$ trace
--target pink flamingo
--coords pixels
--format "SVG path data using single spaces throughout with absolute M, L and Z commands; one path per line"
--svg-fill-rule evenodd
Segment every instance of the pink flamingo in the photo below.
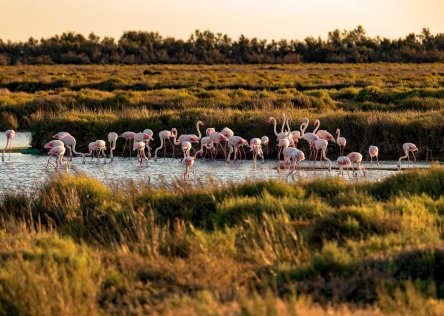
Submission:
M 281 139 L 288 138 L 290 134 L 289 131 L 284 131 L 284 127 L 286 123 L 286 117 L 284 113 L 283 118 L 284 118 L 280 133 L 277 132 L 277 122 L 275 118 L 273 117 L 269 117 L 268 122 L 268 123 L 272 123 L 273 122 L 274 129 L 274 133 L 277 138 L 277 142 L 279 142 Z M 280 156 L 282 148 L 279 148 L 278 153 L 278 160 L 280 160 Z
M 6 136 L 6 145 L 3 151 L 2 157 L 2 161 L 4 161 L 4 157 L 5 153 L 9 146 L 9 159 L 10 159 L 12 147 L 12 141 L 15 136 L 15 131 L 13 130 L 6 130 L 5 134 Z
M 201 138 L 201 147 L 199 151 L 197 152 L 200 153 L 201 158 L 203 155 L 205 158 L 208 152 L 209 150 L 211 155 L 213 154 L 211 153 L 214 148 L 213 144 L 209 136 L 206 136 Z M 204 150 L 205 148 L 205 155 L 203 154 Z
M 305 155 L 303 151 L 297 149 L 293 150 L 290 157 L 292 162 L 292 165 L 288 174 L 287 175 L 287 180 L 290 175 L 294 176 L 293 174 L 297 169 L 299 174 L 301 168 L 300 167 L 300 162 L 304 160 L 305 160 Z
M 116 148 L 116 143 L 118 138 L 118 134 L 114 132 L 110 132 L 108 135 L 108 140 L 110 144 L 110 161 L 112 162 L 114 158 L 114 157 L 113 153 Z
M 124 153 L 126 146 L 126 145 L 129 140 L 129 153 L 131 158 L 131 140 L 134 140 L 135 134 L 136 133 L 128 131 L 118 136 L 121 138 L 124 138 L 125 140 L 125 142 L 124 147 L 122 153 L 122 157 L 124 154 Z
M 269 142 L 269 138 L 267 136 L 263 136 L 262 138 L 261 136 L 261 142 L 264 146 L 266 150 L 266 155 L 268 160 L 269 154 L 269 146 L 268 148 Z
M 192 146 L 191 142 L 187 141 L 183 141 L 181 145 L 181 148 L 184 156 L 182 160 L 188 156 L 190 156 L 190 152 L 192 148 Z
M 259 138 L 254 138 L 250 140 L 250 150 L 253 154 L 254 167 L 256 168 L 257 162 L 256 164 L 257 158 L 258 156 L 262 158 L 262 161 L 264 161 L 264 158 L 262 150 L 261 141 Z
M 59 147 L 57 146 L 64 147 L 64 143 L 62 141 L 58 140 L 52 140 L 44 145 L 44 148 L 47 149 L 52 149 L 54 147 Z M 48 157 L 48 161 L 46 167 L 47 168 L 53 155 L 50 155 L 49 159 Z
M 99 164 L 101 162 L 100 160 L 100 156 L 103 155 L 104 157 L 104 162 L 106 165 L 106 153 L 105 155 L 106 147 L 106 142 L 103 140 L 96 140 L 95 142 L 91 142 L 88 146 L 89 150 L 90 150 L 88 154 L 82 154 L 82 162 L 84 165 L 85 161 L 85 157 L 87 156 L 91 156 L 91 160 L 93 160 L 95 153 Z
M 346 156 L 341 156 L 337 158 L 337 163 L 339 167 L 339 172 L 338 177 L 339 175 L 343 176 L 343 169 L 344 167 L 347 169 L 347 173 L 349 177 L 349 168 L 352 164 L 350 159 Z
M 363 158 L 362 154 L 361 154 L 357 152 L 351 152 L 351 153 L 346 156 L 350 159 L 350 160 L 352 163 L 352 168 L 355 173 L 354 166 L 355 163 L 356 165 L 356 170 L 360 170 L 362 170 L 364 178 L 366 175 L 366 171 L 364 167 L 361 167 L 362 160 Z M 356 175 L 357 175 L 357 171 L 356 171 Z
M 204 124 L 202 121 L 198 121 L 196 124 L 196 128 L 198 133 L 198 136 L 194 134 L 184 134 L 180 135 L 174 143 L 175 145 L 179 145 L 183 143 L 185 141 L 187 141 L 191 143 L 199 143 L 199 142 L 202 137 L 202 135 L 199 126 L 204 126 Z M 177 130 L 178 129 L 174 128 L 171 130 L 174 131 L 177 138 Z
M 341 156 L 343 155 L 346 144 L 346 140 L 345 138 L 340 136 L 340 129 L 337 129 L 336 132 L 337 137 L 336 142 L 339 147 L 339 151 Z
M 369 147 L 369 153 L 371 160 L 371 166 L 372 164 L 372 160 L 374 156 L 376 158 L 378 167 L 379 167 L 379 162 L 378 158 L 379 150 L 377 146 L 372 145 L 370 146 Z
M 134 143 L 139 142 L 144 142 L 146 146 L 143 148 L 147 148 L 148 146 L 148 157 L 151 157 L 151 149 L 149 146 L 149 141 L 153 140 L 152 139 L 152 134 L 150 133 L 149 132 L 151 130 L 145 130 L 144 132 L 140 132 L 135 134 L 134 139 Z M 145 131 L 149 131 L 148 132 L 148 133 L 145 133 Z
M 138 141 L 133 144 L 133 150 L 136 151 L 137 149 L 137 159 L 140 164 L 144 163 L 143 162 L 143 160 L 146 160 L 148 164 L 148 158 L 146 157 L 145 150 L 146 145 L 144 141 Z M 150 136 L 147 134 L 146 134 L 146 135 Z
M 301 131 L 296 130 L 292 132 L 289 124 L 289 120 L 290 122 L 292 118 L 288 117 L 286 122 L 287 126 L 287 130 L 290 132 L 289 136 L 290 142 L 290 146 L 295 147 L 297 147 L 297 145 L 299 141 L 302 137 L 301 135 Z
M 309 119 L 308 118 L 304 118 L 304 121 L 306 121 L 302 123 L 300 128 L 301 130 L 301 137 L 309 143 L 310 151 L 309 160 L 313 155 L 313 145 L 315 141 L 319 139 L 319 137 L 315 134 L 319 126 L 312 132 L 305 133 L 307 132 L 305 132 L 307 128 L 309 123 Z
M 316 130 L 315 134 L 321 139 L 326 139 L 324 140 L 335 142 L 335 140 L 334 138 L 328 131 L 324 130 L 319 130 L 320 126 L 320 121 L 318 118 L 313 125 L 318 126 L 314 129 Z
M 173 143 L 171 140 L 172 137 L 174 137 L 174 131 L 172 130 L 164 130 L 160 132 L 159 133 L 159 138 L 161 142 L 161 144 L 157 149 L 156 147 L 154 159 L 157 160 L 157 152 L 161 149 L 163 148 L 164 150 L 164 161 L 166 158 L 166 143 L 167 139 L 170 143 L 173 151 L 172 158 L 174 158 L 174 156 L 175 148 Z
M 214 154 L 212 158 L 214 161 L 217 156 L 218 147 L 220 147 L 222 149 L 224 156 L 224 161 L 226 158 L 226 152 L 224 148 L 220 143 L 222 141 L 227 141 L 227 139 L 222 133 L 218 132 L 212 132 L 209 136 L 213 144 L 215 144 L 215 149 Z
M 326 157 L 326 153 L 328 144 L 328 141 L 324 139 L 317 139 L 313 144 L 314 147 L 316 151 L 314 163 L 314 170 L 316 170 L 316 162 L 319 151 L 321 151 L 320 155 L 320 159 L 321 169 L 322 167 L 322 159 L 327 160 L 329 163 L 329 171 L 331 171 L 331 160 Z
M 64 155 L 66 150 L 64 146 L 55 146 L 51 148 L 48 155 L 56 157 L 56 165 L 54 166 L 56 170 L 58 169 L 60 165 L 65 164 L 66 168 L 66 171 L 68 171 L 69 167 L 69 162 L 63 158 Z M 50 163 L 50 159 L 48 159 L 48 164 L 47 162 L 46 169 Z
M 404 143 L 402 147 L 405 154 L 405 155 L 400 157 L 398 161 L 398 169 L 402 168 L 401 167 L 401 160 L 407 158 L 408 160 L 408 166 L 410 166 L 410 162 L 409 153 L 411 152 L 413 156 L 414 160 L 414 165 L 416 162 L 416 158 L 414 154 L 415 151 L 418 151 L 418 149 L 416 145 L 412 143 Z
M 185 171 L 183 177 L 184 181 L 189 180 L 190 178 L 190 170 L 192 167 L 193 177 L 194 175 L 194 162 L 196 158 L 196 155 L 192 156 L 188 156 L 183 159 L 183 160 L 185 167 Z
M 61 132 L 56 134 L 52 137 L 61 140 L 64 144 L 65 148 L 69 151 L 69 160 L 71 161 L 73 157 L 73 153 L 74 154 L 82 156 L 83 154 L 79 152 L 77 152 L 75 148 L 76 146 L 76 139 L 70 134 L 66 132 Z
M 240 158 L 242 161 L 242 156 L 240 148 L 243 148 L 244 145 L 248 146 L 248 141 L 239 136 L 232 136 L 228 138 L 228 142 L 229 152 L 226 161 L 230 161 L 231 154 L 232 154 L 234 150 L 234 162 L 237 158 L 237 154 L 239 153 Z
M 282 164 L 285 171 L 285 168 L 286 164 L 290 158 L 291 152 L 295 149 L 294 147 L 290 147 L 290 143 L 289 138 L 284 138 L 286 139 L 281 139 L 278 144 L 279 148 L 281 148 L 283 153 L 284 157 L 283 161 L 279 160 L 277 163 L 277 172 L 279 175 L 281 166 Z
M 150 129 L 146 129 L 142 132 L 145 134 L 147 134 L 151 136 L 151 139 L 146 140 L 145 142 L 148 153 L 148 157 L 150 160 L 151 156 L 151 146 L 149 144 L 150 141 L 154 139 L 154 132 Z
M 209 127 L 211 128 L 207 128 L 206 131 L 206 136 L 210 136 L 211 133 L 215 132 L 215 128 L 213 127 Z

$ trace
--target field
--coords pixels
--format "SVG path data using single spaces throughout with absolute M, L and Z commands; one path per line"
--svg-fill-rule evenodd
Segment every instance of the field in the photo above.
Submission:
M 51 179 L 31 190 L 5 190 L 0 193 L 0 315 L 384 315 L 444 315 L 444 168 L 437 163 L 429 168 L 412 168 L 376 182 L 361 180 L 346 181 L 338 177 L 318 178 L 290 183 L 274 180 L 221 183 L 215 180 L 188 182 L 178 180 L 155 186 L 149 183 L 124 182 L 117 186 L 105 184 L 84 174 L 48 174 Z M 155 132 L 176 127 L 180 133 L 195 133 L 195 123 L 201 119 L 207 127 L 229 127 L 246 139 L 268 135 L 272 142 L 270 149 L 275 150 L 273 128 L 267 121 L 269 115 L 280 119 L 283 113 L 292 118 L 292 130 L 297 129 L 303 117 L 308 117 L 311 123 L 320 118 L 322 128 L 334 132 L 338 127 L 348 143 L 347 151 L 366 152 L 370 144 L 379 146 L 381 160 L 398 158 L 404 142 L 414 142 L 419 148 L 418 158 L 423 161 L 430 152 L 434 159 L 444 159 L 444 64 L 373 64 L 242 65 L 143 65 L 138 66 L 98 65 L 0 66 L 0 128 L 29 129 L 32 133 L 32 146 L 43 153 L 42 145 L 56 132 L 68 131 L 76 137 L 79 150 L 85 152 L 88 142 L 106 138 L 109 132 L 139 131 L 149 127 Z M 18 168 L 13 160 L 0 164 L 0 172 L 8 173 L 8 168 Z M 337 146 L 328 155 L 332 160 L 338 155 Z M 104 167 L 113 176 L 113 164 Z
M 292 128 L 296 130 L 302 118 L 321 119 L 321 127 L 334 132 L 338 127 L 356 151 L 365 151 L 369 144 L 379 145 L 382 157 L 395 158 L 400 154 L 402 142 L 412 141 L 420 148 L 420 158 L 424 158 L 428 148 L 435 157 L 442 157 L 444 130 L 444 64 L 310 64 L 306 65 L 231 65 L 197 66 L 190 65 L 100 66 L 28 66 L 0 67 L 0 128 L 12 127 L 31 130 L 33 134 L 33 146 L 39 148 L 56 132 L 68 129 L 77 139 L 81 149 L 85 150 L 88 143 L 99 138 L 104 139 L 109 131 L 123 132 L 127 130 L 139 131 L 149 127 L 156 132 L 175 127 L 182 133 L 195 132 L 195 123 L 199 118 L 208 126 L 219 128 L 230 126 L 236 133 L 247 139 L 272 134 L 272 126 L 266 122 L 270 115 L 280 118 L 283 112 L 292 117 Z
M 325 180 L 301 181 L 297 185 L 273 181 L 251 182 L 212 187 L 188 186 L 179 181 L 163 188 L 133 185 L 125 190 L 107 187 L 92 178 L 67 176 L 56 178 L 31 194 L 15 192 L 4 193 L 0 207 L 0 315 L 93 315 L 108 314 L 233 315 L 378 315 L 382 314 L 423 315 L 441 315 L 444 311 L 444 245 L 443 241 L 444 191 L 444 170 L 438 166 L 430 169 L 404 172 L 381 182 L 348 184 L 341 180 Z

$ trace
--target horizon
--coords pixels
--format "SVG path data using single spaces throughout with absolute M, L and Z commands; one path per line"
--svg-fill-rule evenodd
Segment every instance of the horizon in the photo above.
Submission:
M 271 40 L 303 40 L 308 37 L 327 39 L 328 32 L 336 29 L 349 31 L 360 25 L 365 29 L 367 36 L 394 39 L 402 38 L 412 33 L 419 34 L 423 28 L 428 28 L 432 34 L 442 33 L 444 29 L 444 19 L 440 18 L 444 10 L 444 2 L 439 0 L 409 1 L 392 0 L 388 1 L 379 0 L 358 2 L 351 0 L 338 0 L 333 3 L 328 0 L 315 0 L 308 4 L 301 1 L 279 0 L 273 2 L 248 0 L 238 3 L 234 0 L 228 0 L 223 2 L 194 0 L 184 3 L 179 0 L 155 1 L 132 0 L 124 4 L 116 0 L 79 0 L 75 2 L 67 0 L 61 0 L 55 3 L 49 0 L 42 0 L 37 3 L 30 0 L 18 0 L 4 4 L 0 16 L 0 39 L 15 42 L 24 42 L 32 37 L 36 39 L 47 38 L 67 32 L 72 32 L 86 36 L 92 32 L 101 38 L 106 36 L 119 39 L 125 31 L 136 31 L 157 32 L 163 36 L 186 40 L 197 30 L 203 31 L 208 30 L 214 34 L 221 33 L 235 40 L 241 35 L 251 38 Z M 389 28 L 386 21 L 390 21 Z

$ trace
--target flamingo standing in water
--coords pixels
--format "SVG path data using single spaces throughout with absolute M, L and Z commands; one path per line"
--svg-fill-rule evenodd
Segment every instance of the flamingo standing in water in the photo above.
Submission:
M 366 171 L 364 167 L 361 167 L 362 158 L 363 158 L 362 154 L 361 154 L 357 152 L 352 152 L 346 156 L 350 159 L 350 160 L 352 163 L 352 168 L 355 173 L 354 166 L 354 164 L 356 164 L 356 176 L 358 172 L 357 171 L 362 170 L 364 178 L 366 175 Z
M 122 153 L 122 157 L 124 154 L 124 153 L 126 146 L 126 145 L 129 140 L 129 153 L 131 158 L 131 140 L 134 140 L 135 133 L 130 131 L 128 131 L 118 136 L 121 138 L 124 138 L 125 140 L 125 142 L 124 147 Z
M 290 131 L 290 135 L 289 136 L 291 143 L 290 145 L 293 147 L 297 147 L 297 145 L 299 141 L 302 137 L 301 135 L 301 131 L 297 130 L 293 131 L 291 131 L 291 129 L 289 125 L 289 121 L 292 119 L 289 117 L 287 119 L 287 130 Z
M 337 163 L 339 167 L 339 172 L 338 177 L 339 175 L 343 176 L 343 169 L 344 167 L 347 169 L 347 173 L 349 177 L 349 168 L 352 164 L 351 160 L 346 156 L 341 156 L 337 158 Z
M 148 164 L 148 158 L 146 157 L 145 150 L 146 145 L 144 141 L 138 141 L 133 144 L 133 150 L 136 151 L 137 149 L 137 159 L 140 164 L 144 163 L 143 162 L 143 160 L 146 160 Z M 150 136 L 147 134 L 146 134 L 146 135 Z
M 298 175 L 299 173 L 301 168 L 300 167 L 300 162 L 304 160 L 305 160 L 305 155 L 303 151 L 296 149 L 294 150 L 293 150 L 290 157 L 292 162 L 292 165 L 288 174 L 287 175 L 287 180 L 290 175 L 294 176 L 293 175 L 293 173 L 296 171 L 294 170 L 298 170 Z
M 250 140 L 250 151 L 252 151 L 253 155 L 254 166 L 256 169 L 257 162 L 256 164 L 257 158 L 258 156 L 262 158 L 262 161 L 264 161 L 264 158 L 262 150 L 261 141 L 259 138 L 254 138 Z
M 401 167 L 401 160 L 407 158 L 408 160 L 408 166 L 410 165 L 410 161 L 409 154 L 411 152 L 413 156 L 414 160 L 414 165 L 416 162 L 416 158 L 414 154 L 415 151 L 418 151 L 418 149 L 416 145 L 412 143 L 404 143 L 402 147 L 405 154 L 405 155 L 400 157 L 398 161 L 398 169 L 402 168 Z
M 307 133 L 305 132 L 307 128 L 309 123 L 309 119 L 308 118 L 304 118 L 304 122 L 302 123 L 300 128 L 301 130 L 301 137 L 309 143 L 310 152 L 308 160 L 309 159 L 313 156 L 313 145 L 315 141 L 319 139 L 319 138 L 316 134 L 316 132 L 319 127 L 318 125 L 313 132 L 309 132 Z
M 269 140 L 268 136 L 264 136 L 262 137 L 261 138 L 261 142 L 264 146 L 266 150 L 266 154 L 268 160 L 269 157 L 269 149 L 268 144 L 269 146 Z
M 316 170 L 316 162 L 319 151 L 321 151 L 320 155 L 320 159 L 321 169 L 322 167 L 322 159 L 327 160 L 329 163 L 329 171 L 331 171 L 331 160 L 326 157 L 326 153 L 328 144 L 328 141 L 324 139 L 317 139 L 313 144 L 314 147 L 316 151 L 314 163 L 314 170 Z
M 375 157 L 377 162 L 378 168 L 379 166 L 379 162 L 378 158 L 379 150 L 377 146 L 372 145 L 370 146 L 369 147 L 369 155 L 371 160 L 371 164 L 372 166 L 372 161 L 373 157 Z
M 241 148 L 244 148 L 240 146 L 248 145 L 248 141 L 239 136 L 232 136 L 228 138 L 228 144 L 229 150 L 226 161 L 230 161 L 231 154 L 234 152 L 234 156 L 233 160 L 235 161 L 237 158 L 237 154 L 239 153 L 240 158 L 242 162 L 242 159 Z
M 69 161 L 68 161 L 64 159 L 63 158 L 64 155 L 66 150 L 64 146 L 55 146 L 51 148 L 48 155 L 56 157 L 56 165 L 54 166 L 56 170 L 63 164 L 65 164 L 66 168 L 66 171 L 68 171 L 69 167 Z M 46 168 L 47 168 L 50 163 L 50 159 L 48 159 L 48 162 Z
M 112 162 L 114 158 L 114 157 L 113 153 L 116 148 L 116 142 L 118 138 L 118 134 L 114 132 L 110 132 L 108 135 L 108 140 L 110 144 L 110 161 Z
M 284 113 L 283 118 L 283 122 L 280 133 L 277 132 L 277 122 L 275 118 L 273 117 L 269 117 L 268 122 L 269 123 L 273 123 L 274 131 L 274 133 L 277 138 L 277 140 L 278 144 L 280 140 L 289 137 L 290 133 L 289 131 L 284 131 L 284 129 L 286 122 L 286 117 Z M 280 157 L 282 149 L 283 148 L 279 147 L 278 154 L 278 160 L 280 160 Z
M 205 158 L 209 150 L 211 155 L 213 154 L 211 153 L 214 147 L 212 142 L 209 136 L 206 136 L 201 138 L 201 147 L 199 151 L 201 157 L 204 156 Z M 204 147 L 205 149 L 205 156 L 204 153 Z
M 136 133 L 134 137 L 134 143 L 140 142 L 144 142 L 145 144 L 145 145 L 144 149 L 150 146 L 148 144 L 151 139 L 152 141 L 152 133 L 149 132 L 151 130 L 145 130 L 145 131 L 143 132 Z M 148 150 L 148 157 L 151 157 L 151 152 L 150 147 Z M 146 133 L 145 132 L 146 131 L 148 132 Z
M 4 161 L 4 157 L 5 153 L 9 146 L 9 159 L 10 159 L 12 147 L 12 141 L 15 136 L 15 131 L 13 130 L 6 130 L 5 134 L 6 136 L 6 145 L 3 151 L 2 157 L 2 161 Z
M 91 142 L 88 146 L 89 150 L 89 154 L 82 154 L 82 162 L 84 165 L 85 161 L 85 157 L 87 156 L 91 156 L 91 161 L 94 157 L 95 154 L 96 156 L 99 164 L 101 162 L 100 160 L 100 156 L 104 155 L 104 162 L 106 165 L 106 153 L 105 155 L 106 147 L 106 142 L 103 140 L 96 140 L 95 142 Z
M 143 142 L 145 142 L 148 153 L 148 157 L 150 160 L 151 156 L 151 146 L 149 144 L 150 141 L 154 139 L 154 132 L 150 129 L 146 129 L 142 132 L 145 134 L 147 134 L 151 136 L 151 139 L 146 140 Z
M 171 130 L 164 130 L 160 132 L 159 133 L 159 138 L 161 142 L 161 144 L 157 149 L 156 147 L 154 159 L 157 160 L 157 152 L 161 149 L 163 148 L 164 150 L 164 161 L 166 158 L 166 143 L 167 139 L 170 143 L 173 151 L 172 158 L 174 158 L 175 147 L 171 139 L 175 135 L 173 129 Z
M 336 132 L 337 137 L 336 142 L 339 147 L 339 151 L 340 155 L 342 155 L 344 154 L 344 150 L 346 145 L 346 140 L 345 138 L 340 136 L 340 129 L 337 129 Z
M 227 141 L 227 139 L 222 133 L 218 132 L 212 132 L 209 136 L 213 144 L 215 144 L 214 149 L 214 154 L 212 157 L 213 161 L 217 157 L 218 149 L 219 146 L 222 150 L 224 155 L 224 161 L 226 158 L 226 152 L 224 148 L 220 143 L 222 141 Z
M 196 154 L 193 156 L 188 156 L 183 159 L 183 162 L 185 166 L 185 171 L 183 175 L 184 182 L 185 181 L 190 179 L 190 169 L 193 168 L 193 177 L 194 175 L 194 160 L 195 162 L 197 151 Z
M 52 140 L 44 145 L 44 148 L 47 149 L 51 149 L 58 146 L 63 147 L 64 147 L 64 143 L 62 141 L 58 140 Z M 47 168 L 53 155 L 50 155 L 49 159 L 48 157 L 48 161 L 46 167 Z
M 56 134 L 52 137 L 61 140 L 64 144 L 64 146 L 69 152 L 68 156 L 70 161 L 72 160 L 74 154 L 82 156 L 83 154 L 79 152 L 77 152 L 75 148 L 76 146 L 76 139 L 70 134 L 66 132 L 61 132 Z

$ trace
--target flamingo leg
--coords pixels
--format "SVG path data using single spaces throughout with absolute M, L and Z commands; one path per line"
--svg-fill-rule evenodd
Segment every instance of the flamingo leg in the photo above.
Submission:
M 170 143 L 172 147 L 172 159 L 174 159 L 175 151 L 175 147 L 173 143 L 169 137 L 168 140 Z
M 413 154 L 414 161 L 413 165 L 416 166 L 416 157 L 413 151 L 412 152 L 412 156 Z
M 376 156 L 377 164 L 379 168 L 379 163 L 378 156 Z

